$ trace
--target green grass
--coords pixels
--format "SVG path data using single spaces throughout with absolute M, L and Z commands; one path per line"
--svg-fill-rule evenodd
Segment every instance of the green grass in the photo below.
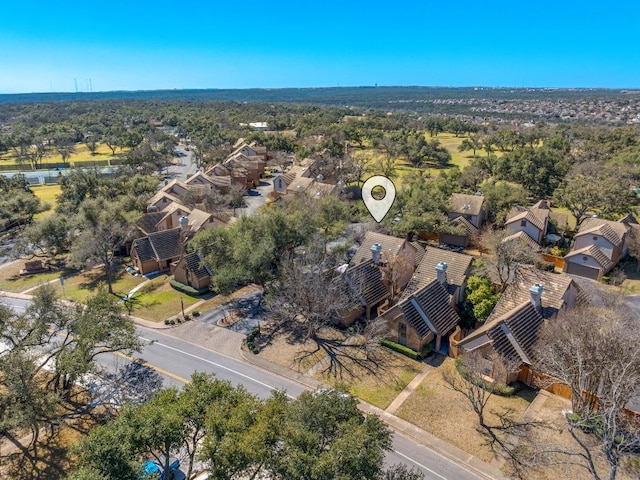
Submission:
M 364 382 L 350 386 L 349 390 L 354 396 L 385 410 L 413 379 L 419 372 L 414 368 L 408 367 L 398 372 L 395 379 L 382 385 L 372 385 Z
M 127 149 L 121 151 L 118 147 L 116 155 L 113 155 L 111 151 L 106 145 L 100 144 L 97 147 L 95 155 L 92 155 L 85 144 L 77 144 L 75 147 L 75 152 L 71 154 L 66 163 L 89 163 L 101 160 L 108 160 L 114 158 L 120 154 L 125 153 L 129 150 Z M 42 159 L 42 164 L 46 165 L 51 164 L 62 163 L 62 158 L 55 150 L 49 152 L 48 156 Z M 0 155 L 0 163 L 4 162 L 11 163 L 17 163 L 13 152 L 9 152 L 2 155 Z
M 89 297 L 96 294 L 99 288 L 107 289 L 106 279 L 102 266 L 98 268 L 72 276 L 65 277 L 64 288 L 58 283 L 54 284 L 58 293 L 62 298 L 76 302 L 82 303 Z M 123 269 L 116 273 L 115 281 L 112 283 L 114 294 L 121 298 L 137 285 L 145 281 L 145 277 L 135 277 L 125 272 Z
M 69 270 L 57 270 L 33 275 L 19 276 L 19 271 L 24 268 L 25 261 L 21 260 L 11 263 L 0 268 L 0 290 L 16 293 L 20 293 L 37 286 L 41 284 L 47 283 L 58 278 L 62 275 L 71 273 Z
M 132 315 L 145 319 L 159 322 L 180 313 L 183 305 L 185 309 L 199 301 L 199 299 L 181 293 L 173 289 L 169 284 L 169 276 L 163 275 L 154 279 L 141 288 L 133 297 L 133 306 Z
M 38 220 L 50 214 L 55 210 L 57 203 L 56 196 L 61 192 L 60 185 L 43 185 L 41 186 L 34 186 L 30 187 L 34 194 L 44 203 L 49 203 L 51 207 L 50 209 L 44 212 L 38 214 L 34 216 L 34 220 Z

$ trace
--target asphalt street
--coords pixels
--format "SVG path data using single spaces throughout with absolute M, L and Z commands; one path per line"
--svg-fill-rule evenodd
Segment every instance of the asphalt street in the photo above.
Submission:
M 263 398 L 268 397 L 274 389 L 284 391 L 293 398 L 297 396 L 307 388 L 291 380 L 275 375 L 256 366 L 244 363 L 226 356 L 171 336 L 160 331 L 137 326 L 138 335 L 148 343 L 139 354 L 134 355 L 134 359 L 142 359 L 163 378 L 165 386 L 174 385 L 179 386 L 195 372 L 215 373 L 217 378 L 230 381 L 234 385 L 242 384 L 250 392 Z M 394 433 L 393 450 L 387 454 L 386 460 L 389 465 L 403 463 L 421 470 L 427 479 L 438 480 L 469 479 L 478 479 L 482 478 L 434 451 L 399 433 Z M 107 354 L 97 357 L 107 370 L 113 372 L 125 366 L 128 361 L 120 355 Z M 1 301 L 18 312 L 24 311 L 29 304 L 28 300 L 5 297 Z

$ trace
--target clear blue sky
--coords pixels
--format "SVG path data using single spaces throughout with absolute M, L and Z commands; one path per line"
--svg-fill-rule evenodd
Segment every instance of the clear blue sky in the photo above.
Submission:
M 76 79 L 78 91 L 92 91 L 191 88 L 261 88 L 372 85 L 584 87 L 640 88 L 640 1 L 512 0 L 457 1 L 407 0 L 376 1 L 326 0 L 318 2 L 264 0 L 223 1 L 209 0 L 156 1 L 138 0 L 50 1 L 2 0 L 0 23 L 0 93 L 74 91 Z

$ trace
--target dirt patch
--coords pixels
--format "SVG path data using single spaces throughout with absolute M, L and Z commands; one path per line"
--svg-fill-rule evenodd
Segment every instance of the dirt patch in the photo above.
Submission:
M 494 458 L 494 454 L 486 443 L 485 437 L 477 430 L 478 422 L 477 417 L 461 393 L 451 390 L 443 378 L 443 371 L 448 370 L 457 373 L 451 359 L 447 359 L 441 366 L 429 373 L 418 387 L 397 410 L 396 415 L 410 422 L 428 432 L 487 462 L 491 462 Z M 494 395 L 489 400 L 487 407 L 487 423 L 497 425 L 500 421 L 491 411 L 501 411 L 505 408 L 513 409 L 513 416 L 516 420 L 520 418 L 530 403 L 519 397 L 501 397 Z

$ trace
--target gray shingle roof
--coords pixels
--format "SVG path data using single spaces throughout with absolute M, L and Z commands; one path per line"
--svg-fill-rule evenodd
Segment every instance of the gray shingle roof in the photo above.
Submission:
M 370 260 L 348 268 L 345 272 L 344 276 L 345 280 L 360 301 L 365 306 L 372 307 L 378 304 L 387 298 L 390 294 L 382 279 L 382 273 L 379 267 L 374 264 L 372 260 Z
M 210 270 L 204 263 L 202 259 L 198 253 L 191 253 L 184 256 L 184 260 L 189 271 L 193 272 L 195 276 L 199 279 L 205 278 L 212 275 Z
M 163 211 L 156 212 L 149 212 L 142 215 L 139 222 L 140 229 L 147 235 L 156 231 L 156 227 L 158 223 L 165 217 L 166 213 Z
M 444 335 L 450 332 L 461 319 L 453 309 L 450 302 L 451 298 L 447 290 L 437 279 L 432 281 L 404 300 L 400 305 L 401 310 L 410 325 L 420 334 L 421 338 L 426 337 L 430 331 L 437 335 Z
M 507 359 L 513 360 L 518 358 L 523 362 L 531 364 L 534 357 L 534 352 L 533 348 L 538 339 L 541 325 L 544 321 L 543 317 L 531 303 L 527 302 L 517 307 L 502 318 L 495 322 L 488 332 L 488 336 L 492 340 L 494 348 L 498 354 Z
M 160 261 L 174 258 L 179 256 L 181 251 L 181 228 L 176 228 L 169 230 L 164 230 L 159 232 L 151 233 L 146 237 L 134 240 L 132 248 L 135 248 L 138 258 L 142 261 L 152 260 L 156 259 Z

